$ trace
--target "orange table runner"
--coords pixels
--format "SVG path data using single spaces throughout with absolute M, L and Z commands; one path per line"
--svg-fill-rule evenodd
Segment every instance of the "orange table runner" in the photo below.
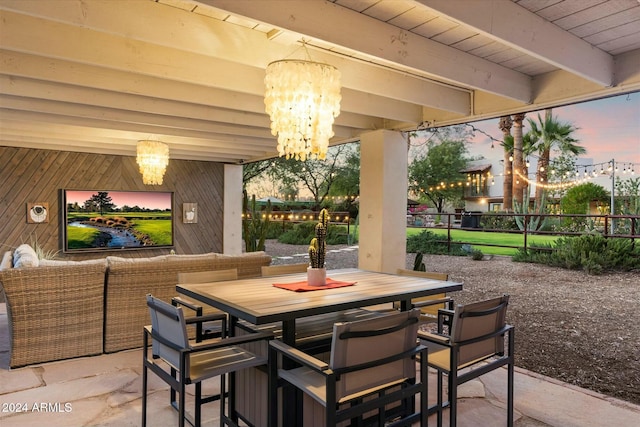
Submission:
M 302 281 L 290 283 L 274 283 L 273 286 L 276 287 L 296 292 L 314 291 L 319 290 L 351 286 L 357 282 L 346 282 L 334 280 L 330 278 L 326 278 L 326 285 L 322 286 L 312 286 L 308 285 L 307 281 Z

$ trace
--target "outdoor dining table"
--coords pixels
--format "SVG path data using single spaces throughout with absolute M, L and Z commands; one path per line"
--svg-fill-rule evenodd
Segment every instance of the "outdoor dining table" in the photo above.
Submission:
M 411 299 L 437 294 L 462 290 L 462 283 L 354 269 L 329 270 L 326 276 L 339 285 L 326 287 L 320 286 L 315 290 L 298 292 L 274 286 L 275 285 L 303 283 L 306 279 L 305 273 L 196 284 L 180 284 L 176 286 L 177 292 L 228 313 L 230 329 L 232 334 L 239 320 L 243 320 L 254 325 L 265 325 L 280 321 L 282 325 L 281 341 L 296 346 L 296 320 L 303 318 L 399 301 L 401 310 L 411 309 Z M 284 425 L 295 425 L 297 418 L 289 419 L 296 411 L 286 407 L 292 404 L 290 397 L 285 399 L 285 409 L 282 415 L 288 418 Z M 260 414 L 261 420 L 252 420 L 255 425 L 266 423 L 266 414 Z

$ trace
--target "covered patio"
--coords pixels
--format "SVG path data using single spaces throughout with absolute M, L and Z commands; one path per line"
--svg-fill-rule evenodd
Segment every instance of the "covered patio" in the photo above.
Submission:
M 123 2 L 73 0 L 43 1 L 0 0 L 2 25 L 0 53 L 0 147 L 134 157 L 137 141 L 151 137 L 167 143 L 173 160 L 201 161 L 224 165 L 223 232 L 220 245 L 227 254 L 241 253 L 242 164 L 277 156 L 276 144 L 264 106 L 264 75 L 267 64 L 284 58 L 306 59 L 332 64 L 342 73 L 341 114 L 336 118 L 331 144 L 361 141 L 360 242 L 359 269 L 392 272 L 404 264 L 406 252 L 407 132 L 533 111 L 640 90 L 640 5 L 639 1 L 417 0 L 378 1 L 342 0 L 283 1 L 213 0 L 151 0 Z M 140 424 L 141 354 L 135 350 L 8 370 L 8 333 L 6 311 L 0 316 L 0 421 L 12 426 L 53 425 L 121 426 Z M 633 425 L 640 413 L 637 406 L 519 370 L 516 375 L 515 405 L 517 426 L 588 426 Z M 460 426 L 504 425 L 504 372 L 497 371 L 467 385 L 460 409 Z M 177 416 L 166 402 L 167 392 L 158 381 L 151 399 L 153 426 L 176 425 Z M 213 409 L 205 409 L 206 425 L 216 425 L 217 415 Z
M 152 137 L 169 145 L 170 158 L 225 163 L 224 253 L 240 252 L 241 164 L 278 155 L 265 108 L 265 69 L 273 60 L 302 59 L 331 64 L 341 72 L 341 112 L 334 122 L 332 144 L 361 140 L 362 158 L 361 194 L 362 244 L 368 252 L 360 267 L 386 271 L 396 269 L 403 257 L 406 194 L 406 132 L 522 113 L 640 90 L 640 5 L 636 0 L 608 1 L 555 0 L 542 2 L 523 0 L 410 0 L 384 1 L 334 0 L 326 1 L 168 0 L 127 2 L 125 7 L 113 7 L 113 2 L 64 0 L 49 2 L 1 0 L 0 11 L 3 20 L 0 83 L 2 106 L 0 144 L 16 147 L 134 156 L 137 140 Z

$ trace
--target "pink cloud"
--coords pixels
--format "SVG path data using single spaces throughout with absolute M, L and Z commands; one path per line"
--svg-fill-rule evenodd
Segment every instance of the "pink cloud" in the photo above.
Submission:
M 562 122 L 568 122 L 578 128 L 574 135 L 581 145 L 587 149 L 587 153 L 583 157 L 592 158 L 594 163 L 607 162 L 613 158 L 619 163 L 637 163 L 636 170 L 640 169 L 640 93 L 630 94 L 562 107 L 554 108 L 552 113 Z M 502 134 L 498 127 L 498 119 L 491 119 L 471 124 L 501 141 Z M 490 138 L 477 131 L 475 137 L 472 141 L 476 151 L 490 145 Z M 537 121 L 538 111 L 527 113 L 527 118 Z M 528 130 L 528 121 L 525 120 L 524 133 Z M 541 116 L 545 113 L 540 111 Z M 495 146 L 499 148 L 497 142 Z

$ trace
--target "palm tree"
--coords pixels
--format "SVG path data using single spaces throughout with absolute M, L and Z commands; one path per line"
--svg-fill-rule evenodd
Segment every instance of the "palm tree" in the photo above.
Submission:
M 569 154 L 578 155 L 586 153 L 586 149 L 575 143 L 579 142 L 570 135 L 577 130 L 571 123 L 564 123 L 553 117 L 551 109 L 546 109 L 544 120 L 538 113 L 538 122 L 528 118 L 529 124 L 531 128 L 530 133 L 535 141 L 535 150 L 539 155 L 537 175 L 537 183 L 547 184 L 548 180 L 548 169 L 550 161 L 550 154 L 552 149 L 556 148 L 563 154 Z M 536 194 L 535 199 L 538 206 L 542 201 L 544 188 L 541 184 L 536 187 Z
M 522 148 L 519 150 L 522 152 L 523 160 L 523 165 L 520 173 L 525 179 L 528 175 L 528 168 L 527 164 L 526 159 L 535 152 L 535 145 L 536 141 L 534 136 L 529 133 L 525 133 L 522 138 Z M 514 152 L 514 137 L 511 135 L 509 135 L 504 138 L 502 145 L 505 151 L 505 152 L 512 153 Z M 518 176 L 517 175 L 514 179 L 521 181 L 524 180 Z M 523 188 L 528 186 L 526 184 L 522 184 Z
M 513 179 L 513 203 L 522 206 L 524 199 L 524 192 L 526 187 L 522 179 L 518 179 L 515 175 L 519 173 L 524 174 L 523 140 L 523 121 L 525 117 L 525 113 L 519 113 L 512 116 L 513 118 L 513 161 L 512 168 L 514 176 Z
M 513 123 L 511 116 L 504 116 L 500 118 L 499 125 L 500 130 L 503 132 L 503 141 L 502 145 L 504 149 L 503 187 L 503 210 L 511 212 L 513 204 L 512 187 L 513 180 L 512 161 L 513 145 L 511 142 L 509 150 L 504 142 L 507 138 L 511 137 L 511 130 Z

